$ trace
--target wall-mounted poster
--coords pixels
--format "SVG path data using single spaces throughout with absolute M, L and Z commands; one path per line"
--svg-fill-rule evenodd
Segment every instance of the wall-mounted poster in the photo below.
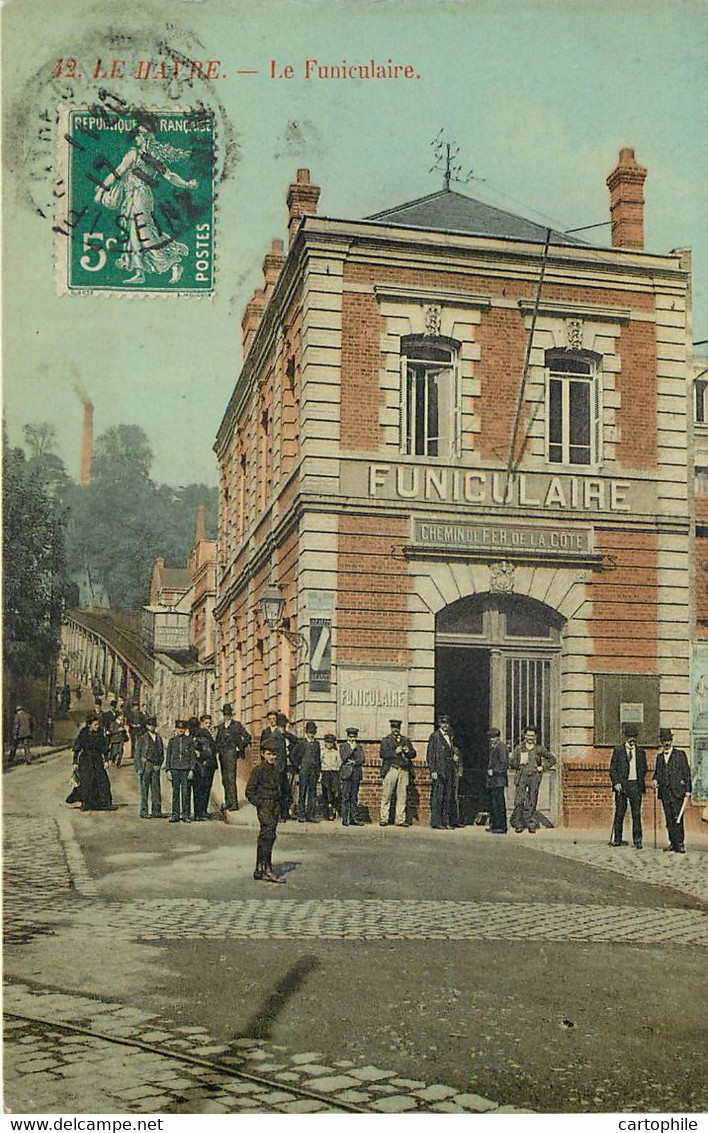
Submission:
M 692 661 L 692 756 L 691 762 L 693 794 L 694 799 L 698 801 L 708 801 L 708 643 L 704 645 L 696 645 L 693 650 Z

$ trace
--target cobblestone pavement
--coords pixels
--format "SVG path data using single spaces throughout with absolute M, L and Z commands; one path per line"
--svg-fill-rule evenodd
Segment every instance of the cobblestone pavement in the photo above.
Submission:
M 708 901 L 708 853 L 704 850 L 691 850 L 690 845 L 685 855 L 666 853 L 661 849 L 646 848 L 639 853 L 630 846 L 613 848 L 602 842 L 576 842 L 571 840 L 559 842 L 551 841 L 534 843 L 532 848 L 527 841 L 522 844 L 526 847 L 618 873 L 634 881 L 672 888 Z
M 265 1040 L 239 1038 L 227 1043 L 201 1028 L 108 999 L 93 998 L 10 981 L 6 989 L 6 1103 L 14 1112 L 257 1113 L 340 1112 L 346 1106 L 366 1112 L 525 1112 L 445 1084 L 401 1077 L 396 1071 L 308 1051 L 295 1053 Z M 39 839 L 36 819 L 24 813 L 5 816 L 6 876 L 5 929 L 8 941 L 21 944 L 38 935 L 71 932 L 77 941 L 90 939 L 130 944 L 208 939 L 259 940 L 522 940 L 619 944 L 708 946 L 708 916 L 699 909 L 653 905 L 552 902 L 364 899 L 291 899 L 286 888 L 254 886 L 254 898 L 234 901 L 172 898 L 115 900 L 100 897 L 67 814 L 44 819 Z M 708 895 L 705 851 L 678 857 L 656 851 L 611 850 L 599 842 L 548 841 L 521 843 L 533 853 L 549 853 L 619 873 L 634 881 L 673 888 L 704 900 Z M 60 1024 L 90 1031 L 86 1034 L 61 1028 Z M 134 1045 L 116 1045 L 120 1037 Z
M 221 1113 L 286 1113 L 341 1112 L 346 1107 L 373 1113 L 521 1113 L 530 1111 L 499 1105 L 490 1099 L 443 1084 L 399 1077 L 395 1071 L 349 1060 L 325 1060 L 319 1051 L 291 1053 L 283 1046 L 256 1039 L 238 1038 L 227 1044 L 215 1042 L 204 1027 L 188 1027 L 120 1003 L 54 992 L 13 983 L 6 986 L 4 998 L 6 1054 L 6 1105 L 14 1112 Z M 117 1045 L 110 1039 L 121 1037 L 149 1048 Z M 61 1023 L 95 1032 L 90 1035 L 60 1029 Z M 11 1016 L 30 1016 L 35 1022 Z
M 536 902 L 477 902 L 446 900 L 289 900 L 281 891 L 247 900 L 214 901 L 196 898 L 148 899 L 116 902 L 97 899 L 78 845 L 61 818 L 53 824 L 54 838 L 45 837 L 38 848 L 33 820 L 9 814 L 6 819 L 8 878 L 11 885 L 6 902 L 6 933 L 11 940 L 26 940 L 36 931 L 46 932 L 51 925 L 71 923 L 73 929 L 96 930 L 134 940 L 183 939 L 304 939 L 363 940 L 392 939 L 584 941 L 645 944 L 674 943 L 708 946 L 708 916 L 700 910 L 688 909 Z M 648 863 L 637 853 L 628 854 L 594 844 L 546 844 L 543 850 L 606 868 L 630 870 L 634 880 L 678 886 L 691 894 L 705 887 L 704 862 L 680 858 L 670 864 Z M 89 899 L 76 904 L 71 898 L 74 891 Z M 41 899 L 26 901 L 28 891 Z

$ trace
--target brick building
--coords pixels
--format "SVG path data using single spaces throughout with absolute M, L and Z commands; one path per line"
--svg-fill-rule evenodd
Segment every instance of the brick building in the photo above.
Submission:
M 450 712 L 466 763 L 462 792 L 466 816 L 482 806 L 487 727 L 495 723 L 511 743 L 531 719 L 560 759 L 558 774 L 545 777 L 540 806 L 552 822 L 607 821 L 611 808 L 606 768 L 623 720 L 640 723 L 640 743 L 657 744 L 659 723 L 672 725 L 679 745 L 689 745 L 691 724 L 691 655 L 694 636 L 690 380 L 690 255 L 682 250 L 656 256 L 643 250 L 643 189 L 646 172 L 627 148 L 609 177 L 612 246 L 596 247 L 446 189 L 358 222 L 316 215 L 320 191 L 301 169 L 287 196 L 289 249 L 276 240 L 263 263 L 264 282 L 242 317 L 244 362 L 216 440 L 221 476 L 217 619 L 217 688 L 256 735 L 268 707 L 276 706 L 301 725 L 308 716 L 338 733 L 354 723 L 371 746 L 363 800 L 375 805 L 377 743 L 391 715 L 401 716 L 421 758 L 437 713 Z M 420 766 L 414 801 L 419 818 L 427 811 L 428 777 Z M 262 600 L 281 596 L 280 619 L 264 617 Z

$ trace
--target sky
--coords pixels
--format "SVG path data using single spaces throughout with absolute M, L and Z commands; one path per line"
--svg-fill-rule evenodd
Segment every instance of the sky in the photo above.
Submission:
M 694 254 L 694 340 L 708 339 L 708 3 L 698 0 L 273 0 L 124 0 L 119 9 L 112 0 L 10 0 L 3 10 L 4 206 L 3 396 L 10 441 L 19 443 L 24 422 L 50 421 L 70 474 L 78 474 L 83 395 L 93 399 L 95 434 L 121 423 L 141 424 L 154 447 L 154 478 L 173 485 L 218 480 L 213 441 L 241 366 L 241 311 L 262 280 L 261 263 L 273 237 L 286 237 L 285 195 L 298 167 L 307 167 L 321 190 L 320 215 L 356 219 L 443 188 L 430 143 L 441 130 L 460 147 L 460 162 L 473 179 L 453 189 L 563 230 L 609 220 L 606 180 L 623 146 L 632 146 L 647 171 L 645 219 L 646 250 L 659 253 L 690 246 Z M 64 98 L 89 105 L 103 82 L 92 75 L 98 60 L 125 59 L 132 75 L 139 60 L 157 59 L 164 43 L 188 58 L 219 61 L 220 78 L 179 84 L 129 77 L 105 85 L 139 106 L 190 105 L 198 98 L 216 112 L 219 153 L 215 292 L 211 297 L 58 295 L 51 201 L 58 170 L 57 104 Z M 410 64 L 419 78 L 386 81 L 305 79 L 304 61 L 364 63 L 371 59 Z M 71 57 L 81 78 L 51 77 L 60 58 L 64 72 Z M 293 66 L 293 79 L 271 78 L 271 66 Z M 607 243 L 609 229 L 599 229 L 592 239 Z

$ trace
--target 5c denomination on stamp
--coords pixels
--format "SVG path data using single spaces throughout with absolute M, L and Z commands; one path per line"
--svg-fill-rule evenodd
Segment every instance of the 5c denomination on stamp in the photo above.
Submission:
M 213 113 L 203 110 L 154 109 L 122 106 L 108 109 L 96 107 L 60 106 L 56 236 L 58 290 L 60 294 L 92 292 L 154 294 L 195 294 L 212 292 L 214 281 L 215 186 L 215 134 Z

